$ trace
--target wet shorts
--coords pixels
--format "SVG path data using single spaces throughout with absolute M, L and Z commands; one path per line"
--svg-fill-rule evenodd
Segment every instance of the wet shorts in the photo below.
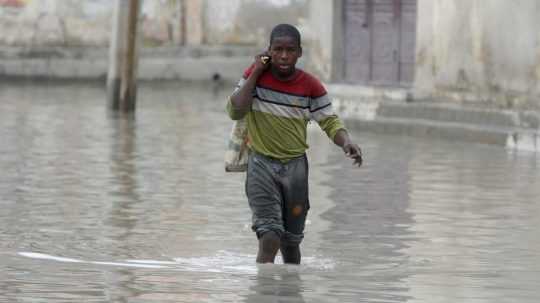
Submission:
M 272 231 L 279 235 L 283 244 L 297 245 L 301 243 L 307 214 L 309 209 L 308 188 L 308 163 L 305 155 L 291 160 L 285 163 L 278 160 L 269 158 L 252 151 L 249 156 L 246 181 L 246 192 L 252 213 L 252 228 L 259 238 L 268 231 Z

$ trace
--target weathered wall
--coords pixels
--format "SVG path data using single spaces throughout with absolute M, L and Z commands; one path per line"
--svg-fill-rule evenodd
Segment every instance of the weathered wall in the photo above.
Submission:
M 445 100 L 474 102 L 490 106 L 508 108 L 540 108 L 540 30 L 540 2 L 535 0 L 519 0 L 515 1 L 499 0 L 418 0 L 417 48 L 414 91 L 417 98 L 433 98 Z
M 268 36 L 273 26 L 280 23 L 287 23 L 298 25 L 304 21 L 307 15 L 307 0 L 239 0 L 217 1 L 207 0 L 206 5 L 205 25 L 206 35 L 206 43 L 211 44 L 238 44 L 257 45 L 265 48 L 268 44 Z
M 25 46 L 38 45 L 42 46 L 61 45 L 104 45 L 108 43 L 112 10 L 112 1 L 102 0 L 76 1 L 72 0 L 0 0 L 0 45 L 11 46 Z
M 141 55 L 138 75 L 139 79 L 161 79 L 208 80 L 219 74 L 222 79 L 236 82 L 254 54 L 268 45 L 268 35 L 272 27 L 277 23 L 305 24 L 306 0 L 145 0 L 143 4 L 140 17 Z M 88 79 L 104 78 L 108 64 L 107 48 L 110 41 L 112 12 L 116 3 L 112 0 L 0 0 L 0 77 Z
M 330 81 L 333 77 L 333 70 L 336 69 L 338 64 L 333 61 L 333 56 L 342 57 L 334 51 L 334 47 L 340 44 L 339 37 L 335 35 L 333 23 L 342 21 L 335 9 L 334 1 L 324 0 L 311 0 L 309 4 L 309 16 L 307 24 L 302 27 L 306 44 L 305 48 L 309 50 L 310 56 L 308 64 L 308 68 L 320 77 L 323 81 Z
M 210 45 L 221 45 L 225 44 L 266 46 L 268 33 L 273 25 L 283 22 L 299 24 L 306 14 L 307 0 L 229 0 L 225 1 L 199 0 L 153 0 L 143 2 L 141 17 L 141 32 L 144 46 L 180 45 L 184 44 L 195 45 L 203 44 Z M 108 46 L 111 27 L 111 19 L 114 2 L 110 0 L 0 0 L 0 45 L 7 46 Z

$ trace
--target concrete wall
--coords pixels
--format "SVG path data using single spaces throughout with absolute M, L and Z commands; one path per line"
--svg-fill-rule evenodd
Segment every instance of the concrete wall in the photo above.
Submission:
M 273 25 L 284 22 L 296 24 L 304 20 L 307 13 L 307 0 L 229 0 L 225 1 L 205 0 L 153 0 L 143 2 L 141 17 L 141 31 L 143 46 L 197 45 L 201 44 L 212 45 L 251 45 L 266 46 L 268 33 Z M 110 0 L 0 0 L 0 46 L 108 46 L 111 28 L 111 19 L 114 2 Z
M 306 0 L 147 0 L 143 2 L 140 20 L 141 50 L 138 77 L 146 80 L 168 79 L 191 80 L 210 80 L 218 74 L 225 80 L 236 82 L 255 53 L 267 47 L 269 32 L 276 23 L 285 22 L 297 25 L 304 24 L 308 14 Z M 112 12 L 115 2 L 110 0 L 0 0 L 0 77 L 83 79 L 105 78 L 108 64 L 108 45 L 110 40 Z
M 268 46 L 268 40 L 269 34 L 274 25 L 281 23 L 289 23 L 295 25 L 305 23 L 305 19 L 307 15 L 307 0 L 239 0 L 217 1 L 206 0 L 206 42 L 209 44 L 225 44 L 256 45 L 262 48 Z
M 342 21 L 342 13 L 341 0 L 311 0 L 309 3 L 309 15 L 307 24 L 300 26 L 306 42 L 304 48 L 308 50 L 310 55 L 307 64 L 307 68 L 316 74 L 324 81 L 335 81 L 341 78 L 343 60 Z
M 76 1 L 72 0 L 1 0 L 0 5 L 0 45 L 9 46 L 27 46 L 38 45 L 42 46 L 59 45 L 87 45 L 92 46 L 108 44 L 113 2 L 105 0 Z
M 535 0 L 518 0 L 514 1 L 500 0 L 418 0 L 418 17 L 416 63 L 414 90 L 415 97 L 476 103 L 491 107 L 530 109 L 540 109 L 540 30 L 540 2 Z

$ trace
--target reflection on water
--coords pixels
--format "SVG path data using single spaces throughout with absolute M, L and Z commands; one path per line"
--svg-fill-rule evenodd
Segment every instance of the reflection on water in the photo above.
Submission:
M 311 204 L 301 266 L 254 264 L 257 243 L 250 229 L 250 214 L 243 192 L 244 174 L 226 174 L 223 169 L 223 153 L 230 124 L 224 112 L 224 101 L 229 90 L 209 89 L 203 84 L 182 85 L 175 83 L 143 85 L 139 93 L 138 109 L 135 115 L 116 115 L 106 111 L 103 88 L 90 85 L 0 84 L 0 250 L 0 301 L 13 302 L 321 302 L 537 302 L 540 271 L 540 242 L 536 234 L 540 221 L 540 186 L 539 157 L 534 154 L 509 152 L 498 147 L 375 135 L 352 130 L 367 156 L 364 168 L 355 169 L 314 125 L 310 130 Z
M 296 266 L 291 266 L 259 265 L 257 273 L 253 279 L 253 283 L 250 287 L 250 293 L 245 297 L 245 302 L 306 302 L 304 299 L 303 294 L 306 290 L 301 277 L 300 269 Z

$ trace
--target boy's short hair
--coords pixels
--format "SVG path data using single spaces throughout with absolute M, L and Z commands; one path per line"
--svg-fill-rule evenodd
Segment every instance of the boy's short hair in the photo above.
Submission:
M 274 38 L 281 37 L 290 37 L 297 41 L 299 48 L 301 45 L 301 37 L 300 33 L 297 28 L 292 25 L 288 24 L 279 24 L 274 27 L 271 32 L 270 37 L 270 45 L 271 45 Z

